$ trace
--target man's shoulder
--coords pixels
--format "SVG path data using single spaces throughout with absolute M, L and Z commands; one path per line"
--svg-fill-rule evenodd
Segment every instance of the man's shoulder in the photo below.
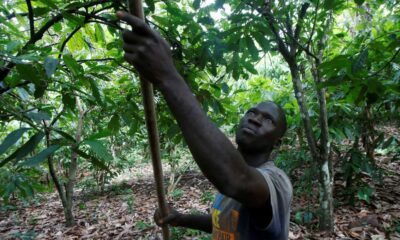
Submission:
M 284 171 L 275 165 L 273 161 L 268 161 L 261 165 L 261 166 L 257 167 L 258 170 L 264 174 L 262 175 L 267 175 L 274 184 L 276 189 L 279 190 L 283 190 L 286 192 L 292 192 L 292 185 L 290 179 Z

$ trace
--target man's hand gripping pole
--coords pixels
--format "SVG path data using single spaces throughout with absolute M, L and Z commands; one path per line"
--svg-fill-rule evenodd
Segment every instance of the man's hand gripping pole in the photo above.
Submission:
M 148 137 L 151 151 L 153 170 L 156 186 L 159 207 L 163 216 L 164 217 L 168 216 L 168 210 L 164 192 L 162 167 L 161 162 L 159 146 L 159 137 L 157 127 L 155 107 L 154 103 L 153 88 L 152 84 L 148 81 L 141 77 L 141 87 L 142 91 L 145 114 L 146 124 L 148 133 Z M 130 13 L 143 20 L 144 20 L 144 15 L 143 8 L 141 0 L 128 0 L 128 5 Z M 164 225 L 162 228 L 163 236 L 164 240 L 169 240 L 169 235 L 170 237 L 168 226 Z

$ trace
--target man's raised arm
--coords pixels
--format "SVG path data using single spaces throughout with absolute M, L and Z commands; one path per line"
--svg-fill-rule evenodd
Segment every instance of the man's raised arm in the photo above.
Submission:
M 256 169 L 247 165 L 240 153 L 229 140 L 210 120 L 203 111 L 190 89 L 175 68 L 168 43 L 156 32 L 151 29 L 141 20 L 127 13 L 119 12 L 118 17 L 133 27 L 132 31 L 125 30 L 123 34 L 125 57 L 127 61 L 134 65 L 143 78 L 151 82 L 160 90 L 180 127 L 184 137 L 195 160 L 205 176 L 209 179 L 222 194 L 232 197 L 244 204 L 255 208 L 264 207 L 269 199 L 269 193 L 268 186 L 263 177 Z

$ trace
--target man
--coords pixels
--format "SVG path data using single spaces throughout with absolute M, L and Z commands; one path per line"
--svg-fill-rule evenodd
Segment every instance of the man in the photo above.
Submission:
M 174 65 L 169 45 L 160 35 L 148 27 L 142 20 L 124 12 L 118 12 L 117 16 L 133 27 L 132 31 L 125 30 L 123 34 L 125 59 L 135 67 L 143 78 L 151 82 L 162 94 L 177 121 L 194 159 L 203 173 L 219 191 L 213 206 L 211 215 L 195 215 L 181 214 L 171 208 L 168 217 L 161 218 L 156 211 L 155 217 L 156 223 L 160 225 L 167 224 L 197 229 L 212 233 L 214 239 L 242 239 L 246 240 L 267 239 L 288 239 L 289 217 L 289 211 L 292 194 L 292 187 L 290 181 L 283 171 L 274 166 L 272 161 L 268 161 L 273 147 L 279 144 L 286 130 L 286 120 L 283 110 L 272 102 L 263 102 L 250 109 L 241 120 L 236 134 L 237 150 L 229 140 L 210 120 L 204 112 L 182 77 L 178 73 Z

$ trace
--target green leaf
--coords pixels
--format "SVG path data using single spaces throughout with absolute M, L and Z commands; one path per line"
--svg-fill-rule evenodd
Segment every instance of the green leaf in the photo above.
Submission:
M 44 94 L 47 88 L 47 82 L 43 81 L 41 81 L 37 84 L 35 84 L 34 98 L 35 97 L 37 99 L 43 97 Z
M 150 12 L 154 12 L 155 8 L 155 5 L 154 0 L 147 0 L 146 3 Z
M 103 170 L 105 170 L 110 173 L 112 173 L 111 172 L 107 166 L 100 160 L 99 159 L 84 152 L 78 149 L 73 150 L 79 155 L 84 158 L 88 160 L 95 166 Z
M 366 1 L 364 0 L 354 0 L 357 5 L 360 6 Z
M 297 212 L 295 215 L 295 220 L 294 218 L 295 222 L 299 223 L 303 223 L 303 212 L 299 211 L 301 212 Z
M 86 139 L 91 140 L 99 139 L 111 136 L 112 134 L 112 132 L 106 129 L 104 130 L 103 130 L 97 133 L 91 135 Z
M 335 0 L 325 0 L 324 3 L 324 7 L 328 10 L 332 10 L 335 6 Z
M 9 28 L 8 30 L 13 33 L 13 34 L 21 39 L 25 38 L 24 37 L 20 30 L 11 23 L 13 22 L 4 17 L 0 16 L 0 24 L 3 24 Z
M 35 121 L 49 120 L 51 119 L 49 115 L 47 113 L 43 112 L 39 112 L 41 111 L 37 112 L 29 112 L 25 114 L 27 117 Z
M 16 68 L 19 75 L 22 79 L 27 80 L 33 83 L 37 84 L 39 81 L 39 75 L 37 71 L 33 65 L 29 64 L 17 64 Z
M 28 141 L 13 153 L 8 157 L 1 162 L 0 163 L 0 167 L 4 166 L 6 164 L 14 159 L 17 161 L 21 160 L 23 158 L 35 149 L 35 148 L 38 144 L 43 138 L 45 134 L 43 132 L 39 132 L 31 137 Z
M 251 73 L 253 74 L 257 74 L 258 73 L 257 71 L 251 63 L 247 62 L 243 61 L 245 62 L 242 62 L 242 64 L 246 69 L 247 70 Z
M 54 31 L 58 33 L 61 33 L 62 29 L 62 24 L 59 22 L 58 22 L 54 24 L 53 27 Z
M 45 61 L 44 62 L 44 66 L 47 76 L 50 77 L 53 75 L 56 70 L 59 60 L 51 57 L 46 57 Z
M 62 103 L 68 108 L 72 110 L 74 110 L 76 105 L 76 99 L 72 92 L 66 92 L 68 93 L 63 93 L 62 96 Z
M 68 68 L 70 69 L 73 74 L 73 75 L 77 76 L 81 74 L 83 70 L 82 69 L 82 68 L 74 58 L 69 54 L 67 54 L 63 56 L 63 59 Z
M 103 29 L 100 24 L 95 24 L 95 38 L 97 42 L 104 43 L 106 42 Z
M 32 128 L 21 128 L 19 129 L 14 131 L 9 134 L 8 135 L 4 140 L 0 146 L 0 155 L 7 151 L 8 147 L 9 148 L 17 142 L 22 136 L 25 132 L 31 129 Z
M 229 87 L 226 83 L 222 83 L 222 86 L 221 87 L 223 91 L 225 94 L 229 94 Z
M 60 148 L 61 147 L 57 145 L 53 145 L 45 149 L 33 157 L 28 159 L 22 163 L 21 162 L 21 166 L 30 167 L 35 166 L 39 164 L 48 157 Z
M 33 9 L 33 13 L 35 17 L 38 17 L 44 15 L 52 10 L 50 9 L 52 8 L 42 7 L 37 7 Z
M 102 105 L 103 103 L 102 99 L 101 98 L 100 91 L 98 87 L 97 83 L 94 79 L 90 78 L 88 78 L 89 83 L 91 87 L 92 93 L 94 97 L 99 104 Z
M 253 60 L 257 60 L 259 56 L 257 47 L 255 45 L 253 40 L 250 36 L 246 36 L 245 40 L 246 42 L 247 48 L 250 53 L 251 56 Z
M 201 1 L 202 0 L 194 0 L 193 3 L 193 7 L 195 10 L 199 9 Z
M 108 151 L 106 147 L 100 141 L 96 140 L 88 140 L 90 139 L 82 141 L 84 142 L 81 143 L 84 144 L 88 145 L 95 154 L 100 158 L 106 160 L 112 160 L 113 158 L 113 157 Z
M 363 200 L 369 203 L 370 202 L 370 198 L 372 195 L 374 191 L 374 188 L 373 188 L 366 186 L 361 188 L 360 188 L 357 193 L 358 198 L 361 200 Z
M 52 8 L 53 9 L 58 9 L 58 7 L 56 3 L 52 0 L 38 0 L 38 2 L 40 2 L 44 4 L 46 6 L 48 6 Z
M 118 114 L 114 114 L 109 123 L 108 124 L 108 129 L 114 134 L 118 132 L 120 128 L 120 123 L 119 116 Z
M 71 142 L 75 143 L 76 141 L 74 137 L 73 137 L 69 134 L 59 129 L 54 129 L 54 128 L 52 129 L 63 137 Z
M 368 56 L 368 49 L 364 49 L 358 56 L 356 59 L 353 63 L 352 68 L 352 72 L 355 73 L 359 72 L 364 66 L 367 60 Z
M 314 213 L 310 212 L 306 211 L 308 212 L 304 212 L 304 216 L 303 217 L 304 223 L 306 223 L 306 224 L 311 222 L 313 218 L 313 214 Z
M 215 3 L 215 8 L 218 9 L 222 7 L 225 2 L 225 0 L 216 0 Z

